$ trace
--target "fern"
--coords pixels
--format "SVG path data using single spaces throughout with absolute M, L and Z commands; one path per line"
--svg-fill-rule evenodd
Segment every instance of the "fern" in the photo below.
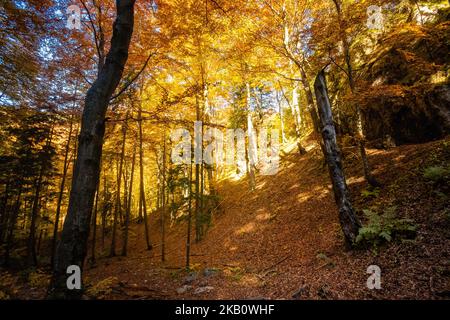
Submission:
M 450 175 L 450 169 L 440 166 L 430 166 L 425 169 L 423 174 L 424 178 L 433 182 L 439 182 L 443 181 L 449 177 Z
M 377 213 L 367 209 L 363 211 L 367 219 L 367 223 L 361 228 L 355 242 L 360 245 L 373 247 L 375 249 L 380 245 L 387 242 L 391 242 L 395 237 L 400 238 L 407 238 L 414 237 L 416 232 L 416 227 L 411 219 L 403 219 L 397 218 L 395 212 L 397 207 L 393 206 L 386 209 L 382 215 L 377 214 Z

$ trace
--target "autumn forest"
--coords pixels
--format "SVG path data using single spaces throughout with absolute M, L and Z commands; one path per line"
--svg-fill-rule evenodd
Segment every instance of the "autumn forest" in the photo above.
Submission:
M 82 299 L 87 300 L 248 300 L 396 299 L 445 300 L 450 298 L 450 1 L 426 0 L 0 0 L 0 300 Z

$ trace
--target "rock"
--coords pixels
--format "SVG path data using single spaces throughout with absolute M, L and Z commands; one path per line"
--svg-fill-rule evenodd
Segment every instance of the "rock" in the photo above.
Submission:
M 193 272 L 191 273 L 186 277 L 185 278 L 183 282 L 183 284 L 189 284 L 196 280 L 198 276 L 197 273 Z
M 185 285 L 181 287 L 176 289 L 176 292 L 179 294 L 183 294 L 192 289 L 192 286 L 188 285 Z
M 214 290 L 214 287 L 210 286 L 205 286 L 207 287 L 200 287 L 196 289 L 195 288 L 194 294 L 199 294 L 207 292 Z
M 215 269 L 211 269 L 207 268 L 203 270 L 203 275 L 206 277 L 212 276 L 216 274 L 219 271 Z

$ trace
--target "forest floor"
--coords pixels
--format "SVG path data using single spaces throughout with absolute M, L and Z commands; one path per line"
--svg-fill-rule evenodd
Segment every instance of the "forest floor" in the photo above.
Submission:
M 424 169 L 429 166 L 450 163 L 450 138 L 418 145 L 405 145 L 385 150 L 369 149 L 368 153 L 375 177 L 383 184 L 379 192 L 367 192 L 356 150 L 345 149 L 345 171 L 355 208 L 363 221 L 363 208 L 378 212 L 395 206 L 397 216 L 411 218 L 417 227 L 417 237 L 413 240 L 393 241 L 376 249 L 347 249 L 344 243 L 327 168 L 322 166 L 317 146 L 301 157 L 294 152 L 283 154 L 278 174 L 273 176 L 257 176 L 256 190 L 250 192 L 247 181 L 222 180 L 218 184 L 218 191 L 221 196 L 221 210 L 214 215 L 212 223 L 203 240 L 192 244 L 191 271 L 184 270 L 185 260 L 186 222 L 176 223 L 168 229 L 166 243 L 166 261 L 161 263 L 159 220 L 151 216 L 151 239 L 153 250 L 146 250 L 143 225 L 133 225 L 131 229 L 129 253 L 127 257 L 107 258 L 107 250 L 99 256 L 94 267 L 88 265 L 85 276 L 88 287 L 87 296 L 111 299 L 450 299 L 450 211 L 448 185 L 442 186 L 430 183 L 423 176 Z M 17 286 L 12 297 L 34 299 L 43 297 L 45 286 L 39 287 L 39 281 L 18 284 L 14 274 L 4 272 L 1 276 Z M 376 264 L 381 268 L 381 290 L 367 289 L 367 267 Z

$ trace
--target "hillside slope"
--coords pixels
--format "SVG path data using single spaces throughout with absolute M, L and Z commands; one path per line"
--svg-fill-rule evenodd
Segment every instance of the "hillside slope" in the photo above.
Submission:
M 423 179 L 423 169 L 431 164 L 448 163 L 450 155 L 449 139 L 420 145 L 407 145 L 387 150 L 369 150 L 370 158 L 376 177 L 384 185 L 378 196 L 363 197 L 364 184 L 358 160 L 349 151 L 345 160 L 346 174 L 356 208 L 360 211 L 368 207 L 374 210 L 395 206 L 400 217 L 412 218 L 419 228 L 416 240 L 392 243 L 377 250 L 347 250 L 344 245 L 327 170 L 317 165 L 318 152 L 312 151 L 302 158 L 293 153 L 283 157 L 280 172 L 274 176 L 258 177 L 256 191 L 250 192 L 246 181 L 235 182 L 227 180 L 220 182 L 219 192 L 222 196 L 222 212 L 216 216 L 204 240 L 193 245 L 192 254 L 193 271 L 189 275 L 183 270 L 186 227 L 184 223 L 170 228 L 167 244 L 167 262 L 160 264 L 158 220 L 152 222 L 152 239 L 155 249 L 150 252 L 144 250 L 141 226 L 133 232 L 139 235 L 131 245 L 136 246 L 129 252 L 138 252 L 129 258 L 100 259 L 98 266 L 88 271 L 91 284 L 108 277 L 116 288 L 108 297 L 113 298 L 141 298 L 242 299 L 262 298 L 283 299 L 301 298 L 308 299 L 333 298 L 341 299 L 392 298 L 448 298 L 450 293 L 450 259 L 449 204 L 448 197 L 436 194 L 434 187 Z M 367 267 L 373 264 L 380 266 L 382 273 L 382 290 L 367 290 Z
M 406 145 L 388 150 L 369 150 L 369 156 L 376 178 L 384 185 L 379 194 L 363 192 L 365 187 L 356 151 L 345 148 L 345 170 L 354 205 L 363 221 L 362 208 L 378 212 L 395 206 L 398 216 L 413 219 L 418 231 L 415 240 L 395 241 L 375 250 L 364 249 L 350 250 L 345 248 L 327 170 L 321 166 L 317 147 L 301 157 L 294 153 L 283 156 L 278 174 L 274 176 L 258 176 L 256 191 L 249 191 L 247 181 L 223 180 L 218 184 L 222 210 L 214 215 L 212 225 L 202 241 L 192 244 L 191 272 L 184 270 L 185 254 L 186 223 L 182 222 L 168 227 L 166 243 L 167 262 L 161 264 L 159 219 L 151 215 L 151 239 L 154 249 L 146 251 L 143 225 L 133 225 L 130 231 L 129 256 L 108 258 L 109 240 L 102 253 L 98 252 L 96 266 L 86 265 L 87 298 L 134 299 L 377 299 L 445 299 L 450 297 L 450 208 L 448 183 L 432 184 L 423 177 L 424 168 L 434 165 L 448 166 L 450 158 L 450 138 L 438 141 L 419 145 Z M 38 270 L 29 274 L 26 282 L 22 273 L 16 275 L 2 272 L 0 288 L 11 298 L 37 299 L 44 297 L 49 278 L 47 270 Z M 369 290 L 366 286 L 368 275 L 366 271 L 369 265 L 378 265 L 381 269 L 381 290 Z M 101 243 L 96 246 L 101 251 Z

